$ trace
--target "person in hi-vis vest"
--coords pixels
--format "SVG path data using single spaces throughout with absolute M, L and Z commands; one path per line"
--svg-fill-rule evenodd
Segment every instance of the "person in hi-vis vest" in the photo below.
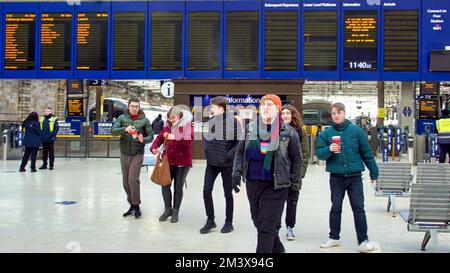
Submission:
M 52 114 L 52 108 L 47 107 L 44 112 L 44 117 L 40 117 L 41 136 L 41 140 L 43 147 L 43 165 L 38 169 L 47 169 L 48 163 L 48 158 L 50 158 L 49 167 L 50 170 L 53 170 L 54 166 L 55 157 L 54 156 L 54 142 L 56 141 L 56 137 L 59 129 L 58 124 L 57 117 Z
M 439 163 L 445 163 L 446 156 L 448 153 L 449 157 L 449 164 L 450 162 L 450 110 L 446 109 L 442 110 L 442 114 L 441 118 L 437 121 L 438 141 L 440 148 L 440 154 Z

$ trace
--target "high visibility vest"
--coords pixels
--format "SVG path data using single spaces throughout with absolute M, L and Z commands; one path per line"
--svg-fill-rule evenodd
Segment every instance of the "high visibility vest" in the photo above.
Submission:
M 442 118 L 437 121 L 437 127 L 438 133 L 450 133 L 450 118 Z
M 52 133 L 54 130 L 54 126 L 57 119 L 57 117 L 53 116 L 49 119 L 49 124 L 50 132 Z M 45 117 L 40 117 L 40 126 L 42 132 L 43 129 L 43 123 L 45 119 Z

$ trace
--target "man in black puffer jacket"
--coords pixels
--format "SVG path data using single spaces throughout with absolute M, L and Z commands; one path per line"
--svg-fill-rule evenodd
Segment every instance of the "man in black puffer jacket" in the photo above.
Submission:
M 212 194 L 214 183 L 220 172 L 223 182 L 224 193 L 226 202 L 226 217 L 225 224 L 220 232 L 224 233 L 228 233 L 234 230 L 232 223 L 233 217 L 233 199 L 232 174 L 234 157 L 239 138 L 239 134 L 243 131 L 241 125 L 234 116 L 233 112 L 227 111 L 228 101 L 225 97 L 220 96 L 212 99 L 210 103 L 211 105 L 211 113 L 213 117 L 208 121 L 209 131 L 206 137 L 208 142 L 206 148 L 207 168 L 206 166 L 204 181 L 203 196 L 207 217 L 207 222 L 200 231 L 201 234 L 206 234 L 212 229 L 216 227 L 214 219 L 214 208 Z

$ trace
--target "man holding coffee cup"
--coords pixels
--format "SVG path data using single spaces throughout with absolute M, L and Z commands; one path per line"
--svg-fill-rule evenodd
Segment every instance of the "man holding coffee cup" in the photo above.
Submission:
M 123 184 L 130 206 L 129 210 L 122 215 L 125 217 L 133 215 L 138 218 L 142 215 L 139 206 L 141 202 L 140 197 L 140 182 L 139 178 L 144 156 L 144 151 L 145 145 L 152 142 L 153 138 L 153 131 L 150 122 L 145 116 L 144 112 L 140 108 L 140 102 L 138 98 L 134 97 L 129 99 L 128 110 L 122 115 L 118 117 L 111 130 L 112 135 L 120 135 L 121 166 L 122 170 Z
M 330 184 L 332 205 L 329 218 L 330 224 L 330 229 L 329 240 L 319 246 L 322 248 L 329 248 L 339 246 L 341 222 L 342 205 L 345 194 L 347 192 L 353 212 L 359 247 L 359 252 L 370 252 L 376 249 L 375 243 L 368 241 L 367 230 L 367 222 L 364 207 L 364 197 L 362 179 L 362 173 L 365 169 L 364 163 L 370 171 L 370 177 L 372 184 L 378 177 L 378 168 L 374 157 L 369 146 L 368 139 L 363 130 L 355 125 L 351 124 L 349 120 L 345 119 L 345 105 L 341 103 L 335 103 L 331 105 L 332 125 L 323 132 L 319 134 L 316 153 L 320 160 L 326 160 L 326 169 L 330 174 Z

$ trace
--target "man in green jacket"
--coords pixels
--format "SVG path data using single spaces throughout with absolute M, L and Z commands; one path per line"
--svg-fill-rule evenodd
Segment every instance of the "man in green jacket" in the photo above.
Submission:
M 145 116 L 144 112 L 140 108 L 140 102 L 138 98 L 133 97 L 129 99 L 128 107 L 128 111 L 124 114 L 118 117 L 112 128 L 112 135 L 120 136 L 121 165 L 123 180 L 123 184 L 129 204 L 131 205 L 129 210 L 122 216 L 126 217 L 132 215 L 138 218 L 142 215 L 139 206 L 141 202 L 140 197 L 140 181 L 139 179 L 143 161 L 145 144 L 151 143 L 153 139 L 153 131 L 150 122 Z
M 321 248 L 328 248 L 339 246 L 342 207 L 342 203 L 346 192 L 347 192 L 353 212 L 359 247 L 359 252 L 369 252 L 376 249 L 376 245 L 368 240 L 367 231 L 367 222 L 364 207 L 364 198 L 362 180 L 362 173 L 365 169 L 364 162 L 369 170 L 372 184 L 378 177 L 378 168 L 370 147 L 367 138 L 362 129 L 350 123 L 345 117 L 345 106 L 341 103 L 335 103 L 331 105 L 332 121 L 332 126 L 319 135 L 316 151 L 317 156 L 321 160 L 326 160 L 326 169 L 330 174 L 330 183 L 332 207 L 329 215 L 330 229 L 329 240 L 321 245 Z M 333 143 L 333 139 L 337 139 L 337 143 Z M 340 136 L 340 145 L 338 144 Z

